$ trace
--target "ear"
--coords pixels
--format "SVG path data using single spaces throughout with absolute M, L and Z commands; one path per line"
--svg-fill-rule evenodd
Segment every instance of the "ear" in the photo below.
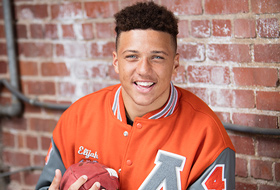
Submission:
M 113 54 L 113 63 L 114 69 L 116 73 L 119 73 L 118 62 L 117 52 L 114 51 Z
M 175 58 L 174 56 L 174 60 L 173 71 L 175 71 L 179 66 L 179 53 L 176 53 Z

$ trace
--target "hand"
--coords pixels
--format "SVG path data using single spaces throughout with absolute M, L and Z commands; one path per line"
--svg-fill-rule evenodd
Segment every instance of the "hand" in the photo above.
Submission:
M 55 172 L 55 176 L 49 188 L 49 190 L 59 190 L 60 183 L 62 176 L 61 172 L 58 168 Z M 87 180 L 87 176 L 84 175 L 82 176 L 75 182 L 70 186 L 69 190 L 78 190 Z M 95 182 L 91 188 L 88 190 L 99 190 L 100 188 L 100 184 L 99 182 Z

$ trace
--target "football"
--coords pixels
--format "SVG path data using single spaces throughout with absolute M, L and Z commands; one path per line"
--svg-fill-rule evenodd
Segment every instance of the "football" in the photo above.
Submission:
M 68 189 L 80 176 L 85 175 L 88 177 L 87 181 L 78 189 L 81 190 L 86 190 L 90 189 L 92 185 L 96 182 L 100 182 L 101 186 L 100 189 L 113 190 L 117 190 L 121 187 L 120 186 L 117 173 L 114 169 L 109 168 L 104 165 L 99 163 L 95 161 L 85 160 L 83 160 L 78 163 L 72 165 L 67 169 L 62 178 L 60 185 L 60 190 L 68 190 Z

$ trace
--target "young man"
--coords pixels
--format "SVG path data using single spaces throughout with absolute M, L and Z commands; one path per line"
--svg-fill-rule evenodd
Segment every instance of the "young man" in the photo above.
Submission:
M 132 190 L 136 189 L 149 190 L 163 189 L 167 190 L 184 189 L 192 190 L 203 189 L 235 190 L 235 155 L 234 148 L 223 126 L 217 117 L 204 102 L 188 91 L 173 86 L 171 79 L 172 74 L 179 65 L 179 56 L 177 52 L 177 44 L 176 37 L 178 33 L 177 20 L 172 13 L 165 8 L 157 5 L 151 1 L 147 3 L 138 3 L 124 9 L 115 15 L 116 21 L 116 52 L 113 52 L 113 63 L 115 70 L 119 75 L 121 84 L 106 88 L 82 98 L 73 104 L 61 117 L 53 133 L 52 143 L 46 161 L 46 165 L 39 180 L 36 189 L 58 190 L 62 175 L 69 166 L 83 159 L 95 160 L 119 172 L 119 178 L 122 190 Z M 85 175 L 72 184 L 72 189 L 78 189 L 87 180 Z M 90 190 L 99 189 L 100 184 L 96 182 Z

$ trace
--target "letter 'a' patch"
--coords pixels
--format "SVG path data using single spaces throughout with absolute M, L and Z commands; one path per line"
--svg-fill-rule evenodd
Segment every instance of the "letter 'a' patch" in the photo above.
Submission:
M 164 189 L 162 190 L 170 190 L 168 189 L 177 190 L 181 190 L 181 178 L 180 173 L 183 169 L 185 164 L 186 158 L 180 155 L 160 150 L 159 150 L 156 157 L 155 162 L 154 162 L 156 165 L 140 187 L 139 190 L 158 190 L 162 188 Z

